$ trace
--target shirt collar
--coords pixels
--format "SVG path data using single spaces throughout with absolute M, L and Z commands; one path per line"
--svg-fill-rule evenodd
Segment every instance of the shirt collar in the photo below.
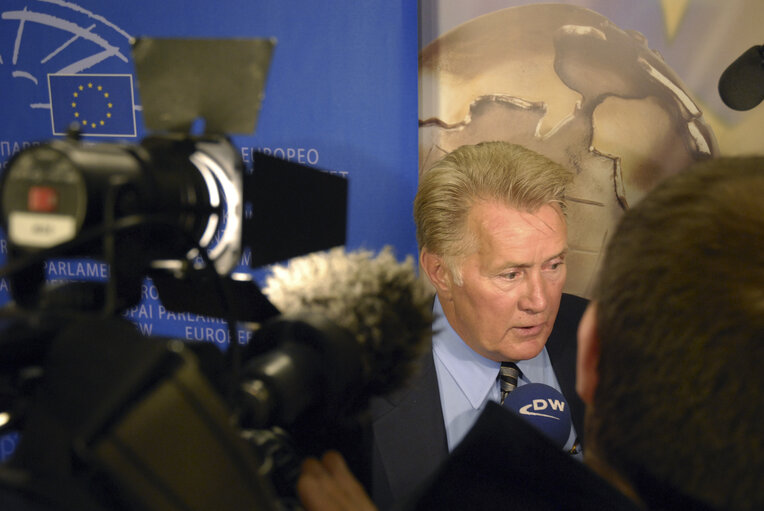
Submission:
M 433 351 L 450 374 L 472 406 L 476 409 L 483 404 L 489 394 L 495 386 L 500 364 L 484 357 L 475 352 L 461 339 L 451 326 L 444 315 L 442 307 L 438 297 L 435 301 L 433 310 L 435 317 L 433 325 Z
M 500 363 L 484 357 L 473 350 L 463 341 L 451 326 L 445 316 L 439 298 L 435 298 L 433 310 L 435 318 L 433 324 L 433 351 L 450 374 L 472 406 L 476 409 L 480 407 L 495 389 L 495 394 L 498 398 L 498 386 L 496 382 L 499 373 Z M 538 355 L 531 359 L 518 361 L 517 365 L 521 372 L 520 384 L 532 382 L 547 382 L 549 373 L 553 374 L 545 346 Z

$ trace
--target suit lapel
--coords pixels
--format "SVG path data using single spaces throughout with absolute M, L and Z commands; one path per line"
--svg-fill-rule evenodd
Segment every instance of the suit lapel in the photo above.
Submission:
M 405 390 L 372 403 L 372 411 L 375 446 L 375 462 L 373 470 L 373 481 L 375 501 L 382 508 L 386 507 L 383 496 L 388 493 L 394 502 L 412 493 L 420 481 L 429 477 L 446 457 L 448 452 L 445 428 L 432 351 L 428 349 L 421 361 L 421 369 Z
M 576 368 L 577 346 L 576 336 L 578 324 L 588 301 L 576 296 L 563 294 L 559 311 L 553 330 L 546 344 L 550 360 L 562 392 L 570 407 L 573 424 L 580 440 L 583 435 L 583 423 L 585 406 L 576 392 Z

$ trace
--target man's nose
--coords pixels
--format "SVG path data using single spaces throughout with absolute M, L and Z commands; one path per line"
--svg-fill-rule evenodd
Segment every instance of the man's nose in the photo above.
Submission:
M 522 293 L 518 301 L 518 305 L 521 310 L 530 313 L 535 313 L 542 312 L 546 308 L 548 300 L 545 282 L 540 274 L 535 272 L 531 272 L 526 280 Z

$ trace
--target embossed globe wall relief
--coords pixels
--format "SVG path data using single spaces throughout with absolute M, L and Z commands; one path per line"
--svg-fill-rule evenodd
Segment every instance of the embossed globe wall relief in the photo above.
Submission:
M 622 30 L 597 12 L 575 6 L 557 4 L 513 7 L 475 18 L 440 36 L 421 51 L 419 66 L 420 92 L 420 173 L 446 153 L 458 146 L 488 140 L 503 140 L 522 144 L 568 167 L 577 175 L 568 196 L 569 253 L 566 292 L 588 296 L 606 241 L 624 210 L 635 203 L 661 179 L 677 172 L 694 161 L 708 158 L 718 153 L 716 139 L 681 80 L 638 32 Z

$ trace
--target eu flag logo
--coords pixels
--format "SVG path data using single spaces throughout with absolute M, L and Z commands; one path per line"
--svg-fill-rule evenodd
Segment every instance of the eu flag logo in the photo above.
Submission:
M 53 131 L 54 135 L 64 135 L 73 122 L 79 123 L 83 135 L 100 136 L 136 136 L 135 116 L 134 112 L 132 75 L 104 74 L 77 74 L 71 75 L 49 74 L 48 79 Z

